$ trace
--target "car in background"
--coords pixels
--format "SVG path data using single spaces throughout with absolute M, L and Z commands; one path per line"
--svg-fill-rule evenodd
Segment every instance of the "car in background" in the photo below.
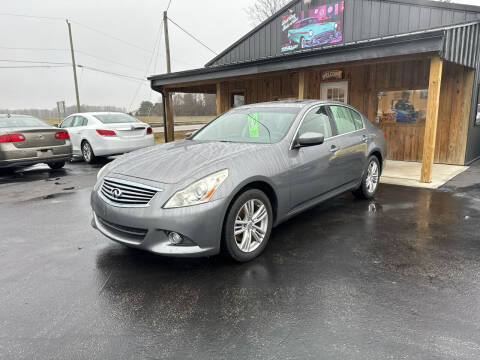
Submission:
M 37 118 L 30 116 L 11 114 L 0 114 L 0 168 L 7 168 L 45 163 L 52 169 L 59 169 L 63 167 L 66 161 L 70 159 L 72 155 L 72 148 L 69 135 L 66 130 L 61 130 Z
M 369 199 L 375 195 L 386 156 L 386 143 L 383 133 L 354 108 L 340 102 L 309 100 L 305 101 L 282 101 L 241 106 L 221 115 L 187 139 L 142 150 L 121 156 L 101 169 L 91 196 L 93 215 L 92 225 L 110 239 L 128 246 L 170 256 L 208 256 L 218 254 L 222 248 L 234 259 L 240 262 L 252 260 L 265 249 L 273 227 L 314 206 L 346 191 L 352 191 L 358 198 Z
M 103 157 L 122 154 L 150 146 L 154 145 L 154 137 L 152 128 L 148 125 L 127 114 L 112 112 L 92 112 L 90 113 L 78 113 L 69 116 L 59 124 L 59 128 L 67 130 L 70 135 L 74 156 L 81 156 L 88 163 L 92 163 L 99 157 Z

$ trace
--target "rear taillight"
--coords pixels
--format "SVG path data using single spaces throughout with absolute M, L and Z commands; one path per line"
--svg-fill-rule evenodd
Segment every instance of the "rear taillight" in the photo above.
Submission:
M 24 140 L 25 142 L 25 136 L 22 134 L 7 134 L 5 135 L 0 135 L 0 143 L 23 142 Z
M 115 131 L 111 130 L 104 130 L 98 129 L 96 130 L 99 135 L 104 136 L 116 136 L 116 135 Z
M 152 128 L 150 127 L 148 127 L 147 130 L 147 134 L 152 134 L 153 132 Z
M 55 138 L 58 139 L 70 139 L 69 133 L 66 131 L 62 131 L 60 132 L 56 132 L 55 134 Z

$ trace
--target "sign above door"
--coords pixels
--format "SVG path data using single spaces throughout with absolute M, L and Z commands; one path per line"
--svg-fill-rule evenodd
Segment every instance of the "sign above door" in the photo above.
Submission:
M 322 77 L 322 81 L 331 80 L 342 80 L 344 77 L 344 72 L 341 70 L 329 70 L 331 71 L 326 71 L 322 72 L 321 77 Z

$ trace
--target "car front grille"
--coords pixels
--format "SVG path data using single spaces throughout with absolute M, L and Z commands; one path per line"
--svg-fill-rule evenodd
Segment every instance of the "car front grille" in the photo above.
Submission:
M 139 242 L 143 241 L 148 231 L 149 230 L 130 227 L 125 226 L 112 223 L 105 220 L 97 216 L 98 222 L 109 232 L 117 236 L 128 239 L 132 241 L 136 241 Z
M 140 184 L 122 180 L 119 179 L 105 178 L 101 188 L 101 194 L 107 199 L 113 203 L 122 206 L 147 206 L 152 199 L 160 190 L 156 189 Z

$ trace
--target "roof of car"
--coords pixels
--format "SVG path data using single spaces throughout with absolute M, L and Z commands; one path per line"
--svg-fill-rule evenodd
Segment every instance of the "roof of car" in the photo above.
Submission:
M 14 117 L 12 116 L 19 117 L 34 117 L 30 115 L 14 114 L 0 114 L 0 117 Z
M 249 104 L 238 107 L 236 109 L 246 108 L 259 107 L 293 107 L 302 108 L 309 105 L 316 104 L 334 104 L 338 102 L 333 102 L 335 101 L 316 100 L 277 100 L 279 101 L 263 102 L 264 103 Z M 338 104 L 346 105 L 342 103 L 339 103 Z
M 117 114 L 121 114 L 125 115 L 125 113 L 119 112 L 83 112 L 81 113 L 75 113 L 70 115 L 70 116 L 75 115 L 93 115 L 91 116 L 100 115 Z

